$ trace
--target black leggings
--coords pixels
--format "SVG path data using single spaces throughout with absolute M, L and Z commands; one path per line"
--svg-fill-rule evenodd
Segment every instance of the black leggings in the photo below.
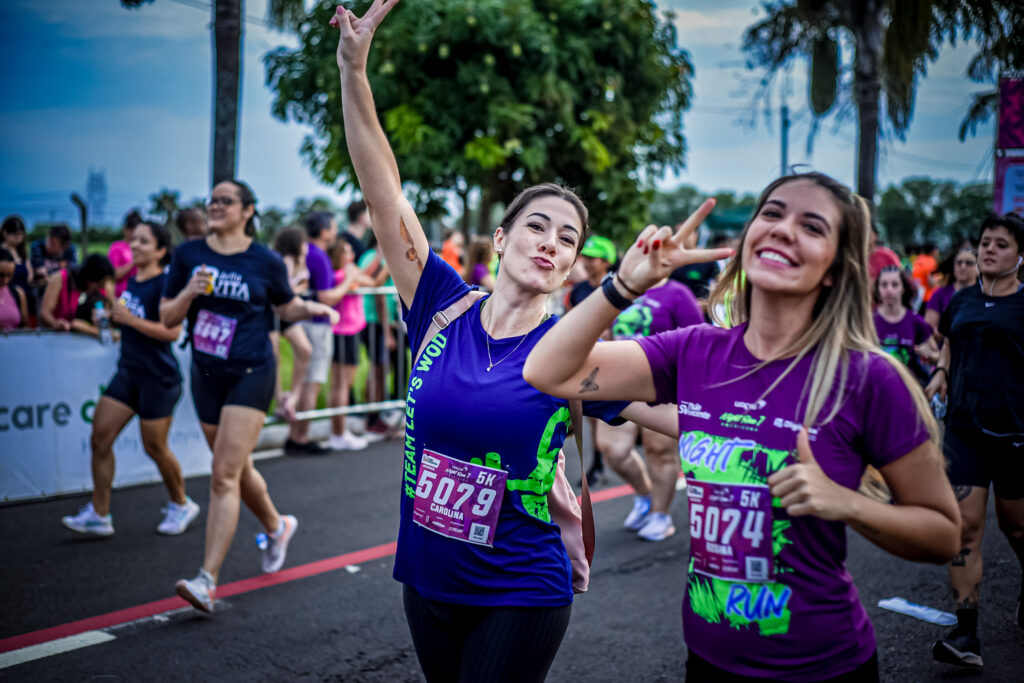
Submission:
M 688 654 L 686 665 L 686 683 L 751 683 L 758 681 L 780 680 L 776 678 L 753 678 L 730 673 L 714 665 L 690 650 Z M 820 683 L 877 683 L 880 679 L 878 656 L 876 651 L 866 662 L 851 671 L 833 678 L 826 679 Z
M 560 607 L 484 607 L 454 604 L 427 599 L 406 584 L 403 591 L 403 599 L 408 625 L 421 667 L 428 683 L 475 683 L 481 681 L 519 683 L 540 682 L 544 680 L 558 650 L 570 620 L 571 604 Z

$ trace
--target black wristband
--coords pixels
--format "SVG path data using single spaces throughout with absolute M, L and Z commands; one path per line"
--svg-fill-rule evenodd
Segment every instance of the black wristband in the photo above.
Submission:
M 948 369 L 944 367 L 937 367 L 931 372 L 930 379 L 934 378 L 937 373 L 941 371 L 945 373 L 948 380 L 949 375 Z
M 601 285 L 602 290 L 609 303 L 619 310 L 624 310 L 630 306 L 632 302 L 621 294 L 615 286 L 613 277 L 610 275 L 604 278 Z

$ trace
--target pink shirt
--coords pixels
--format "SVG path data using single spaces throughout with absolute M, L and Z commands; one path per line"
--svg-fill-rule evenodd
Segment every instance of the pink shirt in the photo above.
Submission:
M 353 335 L 358 333 L 366 327 L 365 311 L 363 307 L 362 296 L 354 294 L 346 294 L 334 307 L 340 315 L 339 321 L 333 328 L 333 333 L 341 335 Z M 343 282 L 345 274 L 343 270 L 336 270 L 334 274 L 335 286 Z
M 123 266 L 133 261 L 130 245 L 126 241 L 120 240 L 112 243 L 108 251 L 108 258 L 115 269 Z M 133 267 L 123 278 L 117 280 L 115 286 L 115 295 L 119 297 L 127 287 L 128 280 L 136 274 L 137 269 Z
M 0 288 L 0 330 L 6 331 L 16 329 L 21 323 L 21 314 L 18 300 L 6 285 Z

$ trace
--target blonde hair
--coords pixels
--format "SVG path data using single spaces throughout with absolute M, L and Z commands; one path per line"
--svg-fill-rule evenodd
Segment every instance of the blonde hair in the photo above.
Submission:
M 832 284 L 822 288 L 814 307 L 811 326 L 789 345 L 751 370 L 749 374 L 780 358 L 794 357 L 792 361 L 778 379 L 765 391 L 765 396 L 780 383 L 806 355 L 812 354 L 811 368 L 800 399 L 807 405 L 802 421 L 807 427 L 828 424 L 841 409 L 849 379 L 851 352 L 861 352 L 884 359 L 897 373 L 912 397 L 919 420 L 924 424 L 932 441 L 938 445 L 938 427 L 920 385 L 904 365 L 880 348 L 872 317 L 871 300 L 872 292 L 868 276 L 868 251 L 871 220 L 868 204 L 841 183 L 822 173 L 805 173 L 781 177 L 769 185 L 760 196 L 756 210 L 741 233 L 736 257 L 729 262 L 709 298 L 709 307 L 716 322 L 723 324 L 717 312 L 722 309 L 733 326 L 750 320 L 751 284 L 744 275 L 741 257 L 750 226 L 774 191 L 788 182 L 809 181 L 830 192 L 841 214 L 836 255 L 830 270 Z M 827 416 L 821 415 L 833 396 Z

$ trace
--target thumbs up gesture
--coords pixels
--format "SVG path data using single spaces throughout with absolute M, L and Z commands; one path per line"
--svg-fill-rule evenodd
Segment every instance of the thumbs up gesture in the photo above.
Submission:
M 797 437 L 797 453 L 799 462 L 772 474 L 767 480 L 773 496 L 780 498 L 782 505 L 790 516 L 814 515 L 825 520 L 845 520 L 853 513 L 848 503 L 850 496 L 856 493 L 832 481 L 819 466 L 811 449 L 807 429 L 803 427 Z

